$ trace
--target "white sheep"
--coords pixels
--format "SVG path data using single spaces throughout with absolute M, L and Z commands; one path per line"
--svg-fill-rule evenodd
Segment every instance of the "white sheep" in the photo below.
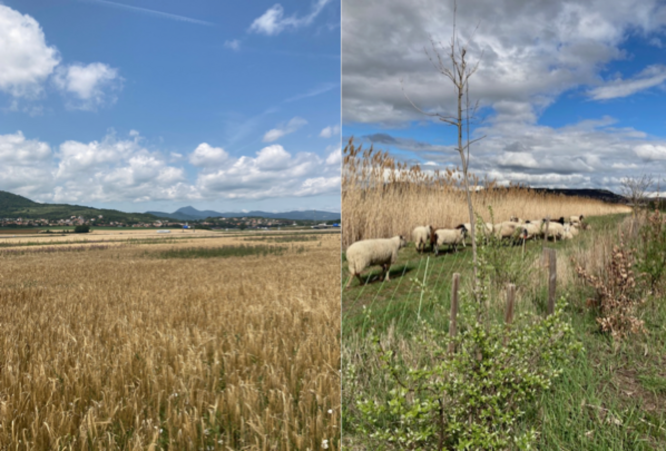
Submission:
M 529 240 L 535 238 L 543 237 L 543 231 L 540 224 L 534 224 L 529 221 L 524 224 L 519 225 L 521 230 L 520 237 L 525 240 Z
M 346 253 L 346 257 L 348 264 L 348 268 L 351 275 L 346 287 L 349 287 L 354 276 L 358 278 L 360 283 L 363 284 L 363 280 L 359 274 L 367 267 L 375 265 L 381 265 L 386 281 L 389 281 L 389 267 L 397 261 L 399 249 L 405 247 L 407 243 L 402 236 L 396 236 L 386 239 L 373 239 L 358 241 L 349 246 Z
M 509 222 L 514 222 L 520 224 L 524 224 L 525 222 L 524 220 L 515 216 L 511 216 L 513 217 L 510 217 Z
M 553 222 L 551 221 L 548 225 L 547 232 L 547 236 L 553 238 L 554 242 L 556 242 L 558 238 L 562 238 L 564 234 L 564 226 L 559 222 Z M 544 223 L 542 226 L 543 233 L 546 234 L 546 224 Z
M 507 221 L 493 225 L 493 230 L 496 237 L 500 239 L 510 239 L 516 237 L 516 233 L 520 228 L 521 225 L 515 222 Z
M 563 240 L 573 239 L 575 235 L 572 231 L 576 228 L 575 227 L 568 223 L 563 226 L 563 231 L 561 237 L 562 241 Z
M 412 232 L 412 237 L 415 244 L 418 252 L 424 251 L 427 244 L 430 243 L 433 229 L 431 225 L 425 226 L 419 226 L 415 228 Z
M 467 229 L 463 224 L 454 229 L 437 229 L 433 234 L 434 240 L 433 246 L 435 254 L 438 255 L 439 246 L 446 244 L 451 248 L 457 251 L 457 245 L 461 243 L 465 248 L 465 238 L 467 233 Z

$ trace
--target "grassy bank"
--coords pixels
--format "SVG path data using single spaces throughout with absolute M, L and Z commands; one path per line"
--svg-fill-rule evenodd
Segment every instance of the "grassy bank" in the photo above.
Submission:
M 586 352 L 561 370 L 563 374 L 520 421 L 517 430 L 526 430 L 534 426 L 538 432 L 538 450 L 579 450 L 666 449 L 666 373 L 663 368 L 666 356 L 666 305 L 661 298 L 650 297 L 639 311 L 639 318 L 645 321 L 646 333 L 621 342 L 614 341 L 606 334 L 601 334 L 594 315 L 585 304 L 593 294 L 575 275 L 574 261 L 591 272 L 600 272 L 622 230 L 628 239 L 637 232 L 629 227 L 626 214 L 590 218 L 591 230 L 582 233 L 575 240 L 546 244 L 557 251 L 558 295 L 566 296 L 569 303 L 565 312 Z M 408 248 L 401 250 L 399 260 L 391 269 L 391 282 L 378 281 L 379 269 L 363 273 L 370 281 L 361 287 L 356 279 L 343 294 L 343 403 L 346 443 L 351 449 L 370 449 L 379 446 L 359 431 L 363 425 L 357 402 L 364 399 L 384 400 L 395 384 L 381 368 L 367 336 L 370 323 L 374 324 L 381 339 L 399 350 L 404 359 L 418 359 L 414 337 L 419 329 L 419 317 L 440 330 L 448 330 L 451 282 L 453 272 L 461 273 L 462 290 L 469 290 L 471 285 L 471 251 L 469 247 L 457 253 L 449 253 L 435 257 L 431 254 L 418 254 L 411 243 Z M 507 283 L 515 283 L 517 287 L 516 314 L 544 316 L 547 293 L 547 271 L 541 263 L 542 243 L 527 243 L 524 253 L 521 247 L 502 246 L 492 250 L 488 257 L 494 268 L 492 275 L 490 315 L 493 321 L 502 321 Z M 349 276 L 343 264 L 343 287 Z

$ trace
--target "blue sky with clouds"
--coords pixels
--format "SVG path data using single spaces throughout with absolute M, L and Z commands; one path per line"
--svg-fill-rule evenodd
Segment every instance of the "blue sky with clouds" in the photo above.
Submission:
M 340 211 L 340 0 L 226 2 L 165 0 L 0 0 L 0 188 L 42 202 L 63 202 L 133 211 L 160 210 L 169 212 L 186 205 L 217 211 L 319 209 Z
M 584 2 L 503 0 L 458 1 L 457 27 L 462 39 L 468 43 L 470 61 L 481 61 L 470 83 L 471 99 L 480 101 L 479 121 L 473 128 L 474 137 L 487 136 L 472 148 L 471 171 L 503 183 L 518 182 L 533 186 L 611 189 L 619 193 L 621 178 L 652 174 L 664 186 L 666 170 L 666 3 L 655 0 L 593 0 Z M 452 1 L 423 0 L 416 5 L 408 0 L 364 1 L 342 0 L 342 97 L 343 143 L 352 134 L 360 142 L 390 151 L 400 159 L 430 169 L 459 166 L 459 157 L 451 146 L 456 142 L 455 129 L 429 119 L 412 107 L 402 91 L 424 110 L 450 115 L 456 103 L 452 85 L 433 68 L 423 49 L 430 48 L 430 38 L 449 44 L 452 30 Z

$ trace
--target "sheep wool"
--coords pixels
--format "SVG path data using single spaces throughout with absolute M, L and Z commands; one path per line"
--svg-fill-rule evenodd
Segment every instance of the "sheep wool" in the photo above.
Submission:
M 434 232 L 435 239 L 434 248 L 435 254 L 438 255 L 439 246 L 446 244 L 451 248 L 457 251 L 457 245 L 461 243 L 465 248 L 465 238 L 467 231 L 466 227 L 462 225 L 455 229 L 439 229 Z
M 348 263 L 348 268 L 351 275 L 346 287 L 349 287 L 354 276 L 358 278 L 360 283 L 363 284 L 363 280 L 360 275 L 363 270 L 370 266 L 377 265 L 381 265 L 385 276 L 385 280 L 389 282 L 389 267 L 397 261 L 399 249 L 405 247 L 407 243 L 402 236 L 396 236 L 386 239 L 372 239 L 359 241 L 354 243 L 347 249 L 346 256 Z
M 423 252 L 426 246 L 430 241 L 431 236 L 432 232 L 432 226 L 428 225 L 426 226 L 419 226 L 415 228 L 412 232 L 412 238 L 414 242 L 418 252 Z

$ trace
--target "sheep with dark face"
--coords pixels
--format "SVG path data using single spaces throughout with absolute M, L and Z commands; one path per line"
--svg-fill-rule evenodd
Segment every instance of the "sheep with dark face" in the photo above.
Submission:
M 461 243 L 465 248 L 465 240 L 468 230 L 464 225 L 460 225 L 454 229 L 438 229 L 433 232 L 433 248 L 436 255 L 438 255 L 439 247 L 445 244 L 449 246 L 449 249 L 457 250 L 457 245 Z
M 395 236 L 388 239 L 373 239 L 358 241 L 349 246 L 346 253 L 346 257 L 348 264 L 348 268 L 351 276 L 346 286 L 348 288 L 355 275 L 359 280 L 360 284 L 364 284 L 360 275 L 363 270 L 369 266 L 378 265 L 382 266 L 384 280 L 389 281 L 389 272 L 390 266 L 396 262 L 398 257 L 398 252 L 401 248 L 405 247 L 407 243 L 402 236 Z
M 412 237 L 418 252 L 424 252 L 426 245 L 430 243 L 433 230 L 433 227 L 429 225 L 425 226 L 419 226 L 415 228 L 412 232 Z

